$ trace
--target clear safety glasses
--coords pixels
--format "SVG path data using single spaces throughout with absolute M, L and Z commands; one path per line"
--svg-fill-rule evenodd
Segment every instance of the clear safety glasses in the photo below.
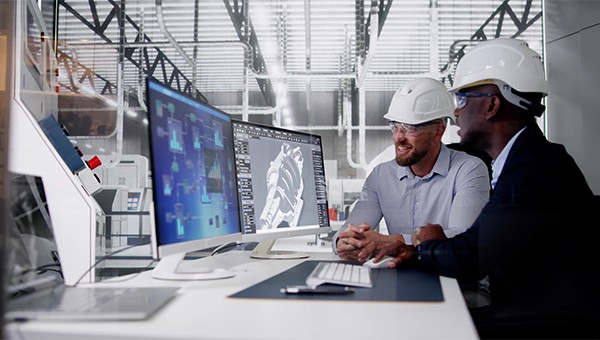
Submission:
M 456 109 L 460 109 L 464 108 L 467 104 L 467 98 L 472 97 L 492 97 L 495 95 L 493 94 L 488 93 L 468 92 L 457 92 L 456 94 L 455 92 Z
M 419 135 L 423 132 L 423 128 L 429 125 L 438 124 L 440 120 L 435 120 L 433 121 L 415 125 L 408 124 L 395 121 L 389 121 L 388 125 L 394 134 L 398 133 L 407 136 L 415 136 Z

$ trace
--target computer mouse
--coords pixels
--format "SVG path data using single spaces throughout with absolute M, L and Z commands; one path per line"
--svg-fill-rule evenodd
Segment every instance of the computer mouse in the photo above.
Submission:
M 376 269 L 385 268 L 383 269 L 387 268 L 388 262 L 394 259 L 394 257 L 390 256 L 384 256 L 380 261 L 376 263 L 374 262 L 374 258 L 372 258 L 367 261 L 363 263 L 363 266 Z

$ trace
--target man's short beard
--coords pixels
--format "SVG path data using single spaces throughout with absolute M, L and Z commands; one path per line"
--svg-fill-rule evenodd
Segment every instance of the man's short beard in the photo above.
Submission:
M 411 166 L 417 163 L 422 159 L 424 158 L 428 151 L 429 150 L 421 150 L 415 152 L 407 157 L 403 157 L 400 160 L 398 156 L 396 156 L 396 161 L 398 165 L 403 166 Z

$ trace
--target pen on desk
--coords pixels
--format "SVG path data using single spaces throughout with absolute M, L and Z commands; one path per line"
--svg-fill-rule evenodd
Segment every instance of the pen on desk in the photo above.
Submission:
M 324 287 L 316 286 L 318 287 L 306 286 L 287 286 L 286 288 L 282 288 L 281 291 L 282 293 L 293 294 L 349 294 L 354 292 L 354 289 L 347 287 Z

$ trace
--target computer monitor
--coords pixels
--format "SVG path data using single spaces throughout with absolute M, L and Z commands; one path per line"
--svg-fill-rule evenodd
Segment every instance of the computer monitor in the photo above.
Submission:
M 14 173 L 10 173 L 10 198 L 8 202 L 12 219 L 7 220 L 7 236 L 6 241 L 7 251 L 5 264 L 8 270 L 8 286 L 6 291 L 10 296 L 33 290 L 38 287 L 55 282 L 64 283 L 60 259 L 53 231 L 48 204 L 42 178 L 38 176 Z
M 242 239 L 246 242 L 259 242 L 251 256 L 257 258 L 301 258 L 309 255 L 295 252 L 273 251 L 270 249 L 278 238 L 326 233 L 330 230 L 326 185 L 321 139 L 318 135 L 272 127 L 253 123 L 233 120 L 233 134 L 236 158 L 235 167 L 238 180 Z
M 225 269 L 198 268 L 195 273 L 177 271 L 177 267 L 186 253 L 241 240 L 237 191 L 234 168 L 235 163 L 232 137 L 231 118 L 228 114 L 170 88 L 152 79 L 147 79 L 147 98 L 154 205 L 153 210 L 155 224 L 151 233 L 153 256 L 160 261 L 153 271 L 153 278 L 181 280 L 192 279 L 212 279 L 234 276 L 232 272 Z

